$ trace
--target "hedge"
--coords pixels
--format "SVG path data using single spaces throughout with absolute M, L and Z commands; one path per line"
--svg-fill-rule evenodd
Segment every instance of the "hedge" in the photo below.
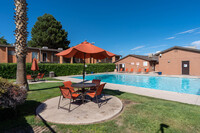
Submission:
M 38 64 L 39 68 L 39 72 L 44 73 L 47 75 L 48 75 L 50 71 L 54 71 L 55 75 L 58 76 L 76 75 L 82 74 L 83 70 L 83 64 L 66 64 L 68 63 L 62 64 L 44 63 L 40 63 Z M 111 63 L 100 63 L 96 64 L 87 64 L 86 71 L 88 73 L 95 72 L 93 73 L 110 72 L 114 71 L 115 67 L 115 64 Z M 15 63 L 1 63 L 0 66 L 0 77 L 7 78 L 16 78 L 16 74 L 17 64 Z M 31 74 L 34 72 L 32 71 L 31 70 L 31 63 L 27 63 L 26 66 L 27 70 L 27 74 Z

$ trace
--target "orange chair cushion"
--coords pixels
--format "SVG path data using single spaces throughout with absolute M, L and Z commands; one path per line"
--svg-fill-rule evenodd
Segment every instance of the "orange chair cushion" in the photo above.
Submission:
M 93 98 L 95 97 L 95 92 L 91 92 L 86 94 Z
M 74 99 L 75 99 L 81 94 L 73 93 L 72 95 L 73 100 Z

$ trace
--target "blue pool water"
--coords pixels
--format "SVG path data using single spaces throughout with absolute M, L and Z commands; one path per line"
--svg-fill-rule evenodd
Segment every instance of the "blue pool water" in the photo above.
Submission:
M 128 75 L 118 74 L 120 75 L 114 74 L 102 74 L 100 75 L 92 75 L 86 76 L 85 80 L 99 79 L 103 82 L 118 84 L 133 86 L 140 87 L 155 89 L 160 90 L 171 91 L 175 92 L 191 94 L 200 95 L 200 79 L 196 78 L 185 78 L 167 77 L 150 76 L 132 75 Z M 75 78 L 82 79 L 82 76 L 78 76 L 80 77 L 73 77 Z

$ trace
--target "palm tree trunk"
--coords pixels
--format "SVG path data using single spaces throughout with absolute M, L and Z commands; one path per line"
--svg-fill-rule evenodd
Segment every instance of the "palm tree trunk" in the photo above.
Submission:
M 15 35 L 16 39 L 15 46 L 16 44 L 15 49 L 17 60 L 17 70 L 16 83 L 21 86 L 28 90 L 29 90 L 28 83 L 26 77 L 26 63 L 27 45 L 27 34 L 28 36 L 27 27 L 27 20 L 28 22 L 27 13 L 27 5 L 26 0 L 14 0 L 15 4 L 15 22 L 16 26 Z
M 25 58 L 22 56 L 18 56 L 17 59 L 17 75 L 16 73 L 17 76 L 16 77 L 17 81 L 16 79 L 16 84 L 17 84 L 24 87 L 25 89 L 29 90 L 29 87 L 27 82 L 26 73 L 26 56 Z

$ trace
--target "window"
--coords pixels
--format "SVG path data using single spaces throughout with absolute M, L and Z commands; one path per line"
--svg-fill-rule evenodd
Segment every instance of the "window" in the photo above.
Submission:
M 143 66 L 148 66 L 148 62 L 146 60 L 144 63 L 143 61 Z
M 47 60 L 47 53 L 43 53 L 43 62 L 46 62 Z
M 131 65 L 134 65 L 134 62 L 132 62 Z
M 8 51 L 8 55 L 15 55 L 15 51 Z
M 139 62 L 137 62 L 136 65 L 139 66 Z
M 38 59 L 38 53 L 36 52 L 32 52 L 32 59 L 34 59 L 34 58 Z

